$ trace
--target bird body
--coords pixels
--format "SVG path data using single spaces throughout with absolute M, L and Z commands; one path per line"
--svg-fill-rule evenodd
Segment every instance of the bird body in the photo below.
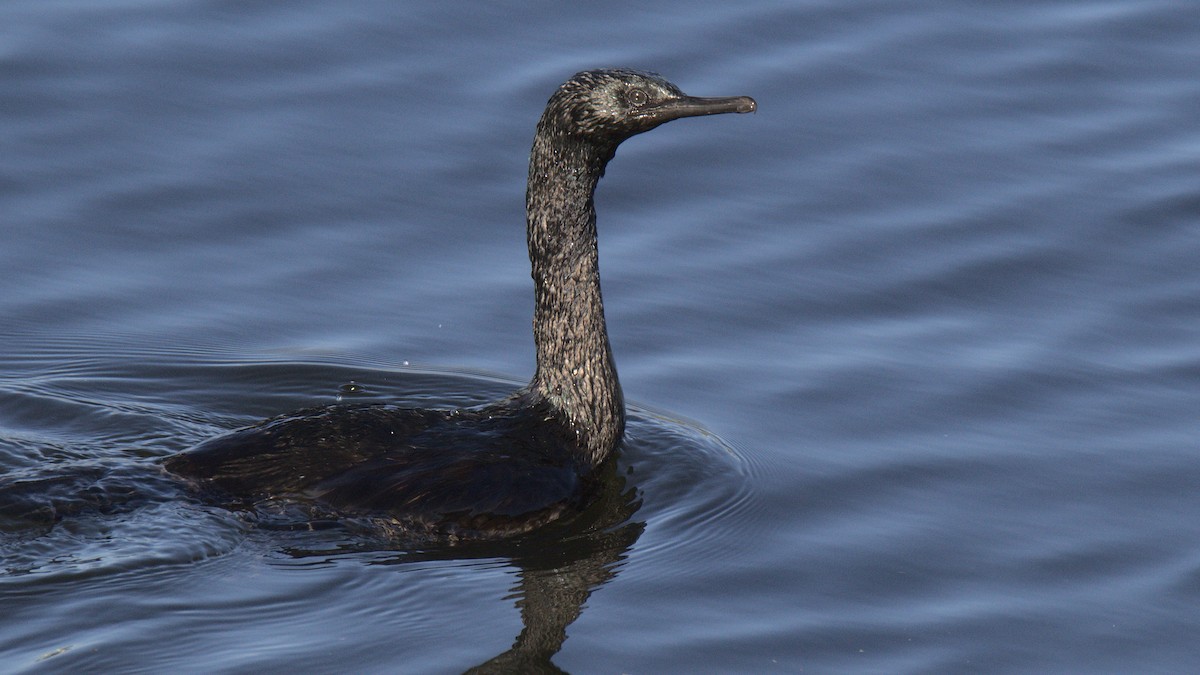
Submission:
M 167 469 L 239 502 L 281 497 L 318 503 L 345 514 L 389 517 L 408 531 L 440 536 L 487 538 L 528 531 L 587 503 L 599 468 L 611 458 L 624 432 L 625 406 L 607 333 L 599 278 L 594 191 L 621 141 L 680 117 L 756 110 L 756 103 L 748 97 L 701 99 L 688 96 L 658 75 L 623 69 L 582 71 L 563 84 L 550 99 L 538 125 L 531 153 L 526 199 L 528 244 L 535 291 L 533 330 L 538 364 L 531 383 L 507 398 L 475 408 L 452 410 L 402 408 L 390 405 L 334 405 L 291 413 L 209 440 L 164 461 Z

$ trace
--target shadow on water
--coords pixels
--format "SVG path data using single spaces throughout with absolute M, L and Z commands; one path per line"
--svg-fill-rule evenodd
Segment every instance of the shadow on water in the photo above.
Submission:
M 311 539 L 282 547 L 283 552 L 293 559 L 326 558 L 332 555 L 371 554 L 370 565 L 401 565 L 431 561 L 503 560 L 517 570 L 517 580 L 512 595 L 521 617 L 522 629 L 509 649 L 467 671 L 473 673 L 563 673 L 552 661 L 567 638 L 567 627 L 580 616 L 585 602 L 594 591 L 615 577 L 621 564 L 644 531 L 647 523 L 633 518 L 642 504 L 636 487 L 630 485 L 614 461 L 605 465 L 601 492 L 586 510 L 564 522 L 551 524 L 531 534 L 501 541 L 469 541 L 446 545 L 399 547 L 375 528 L 350 521 L 339 523 L 338 528 L 355 535 L 350 541 L 336 542 L 326 547 L 312 547 Z
M 352 520 L 297 521 L 297 512 L 275 503 L 240 515 L 249 522 L 280 535 L 283 554 L 296 559 L 349 554 L 371 554 L 373 565 L 399 565 L 425 561 L 505 560 L 519 572 L 514 592 L 523 627 L 510 649 L 467 671 L 479 673 L 497 672 L 562 673 L 551 661 L 567 637 L 567 627 L 578 618 L 589 595 L 616 575 L 618 566 L 645 529 L 645 522 L 632 519 L 641 504 L 637 492 L 618 471 L 617 464 L 610 462 L 605 468 L 600 495 L 586 510 L 564 523 L 550 525 L 535 533 L 510 540 L 422 546 L 395 540 L 370 525 Z M 118 517 L 170 495 L 172 479 L 142 462 L 127 470 L 104 466 L 81 467 L 59 475 L 0 480 L 0 533 L 10 546 L 34 539 L 76 516 Z M 335 532 L 340 540 L 328 546 L 313 546 L 313 539 L 324 540 Z M 6 564 L 6 574 L 31 573 Z M 290 545 L 286 541 L 294 536 L 302 539 Z

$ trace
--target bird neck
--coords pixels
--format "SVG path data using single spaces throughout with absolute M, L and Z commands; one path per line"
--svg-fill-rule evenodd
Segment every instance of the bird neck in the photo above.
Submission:
M 558 411 L 577 437 L 584 461 L 596 467 L 612 452 L 623 434 L 625 421 L 624 404 L 607 332 L 599 276 L 594 191 L 615 148 L 599 147 L 568 135 L 550 133 L 540 124 L 531 155 L 526 201 L 528 246 L 535 289 L 534 335 L 537 354 L 537 369 L 530 387 Z

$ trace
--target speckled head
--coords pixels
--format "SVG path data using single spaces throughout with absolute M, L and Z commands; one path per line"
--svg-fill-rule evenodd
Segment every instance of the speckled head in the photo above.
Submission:
M 757 106 L 755 100 L 747 96 L 710 98 L 693 97 L 685 94 L 675 85 L 656 74 L 628 69 L 602 69 L 580 72 L 562 85 L 550 99 L 539 125 L 539 132 L 551 132 L 573 136 L 596 143 L 613 147 L 631 136 L 648 131 L 666 122 L 684 117 L 729 113 L 755 112 Z

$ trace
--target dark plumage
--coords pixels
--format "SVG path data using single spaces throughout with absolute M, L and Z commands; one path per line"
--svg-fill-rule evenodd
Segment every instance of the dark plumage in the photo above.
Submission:
M 241 501 L 278 497 L 322 503 L 342 513 L 388 518 L 406 530 L 438 536 L 494 537 L 530 530 L 586 503 L 596 471 L 612 455 L 624 432 L 625 409 L 605 325 L 598 269 L 594 191 L 618 145 L 626 139 L 680 117 L 756 110 L 756 102 L 748 97 L 700 99 L 688 96 L 658 75 L 625 69 L 582 71 L 563 84 L 550 99 L 538 124 L 531 154 L 526 202 L 528 244 L 535 290 L 534 334 L 538 367 L 530 384 L 503 400 L 466 410 L 423 410 L 384 405 L 331 406 L 292 413 L 212 439 L 166 460 L 166 469 Z

